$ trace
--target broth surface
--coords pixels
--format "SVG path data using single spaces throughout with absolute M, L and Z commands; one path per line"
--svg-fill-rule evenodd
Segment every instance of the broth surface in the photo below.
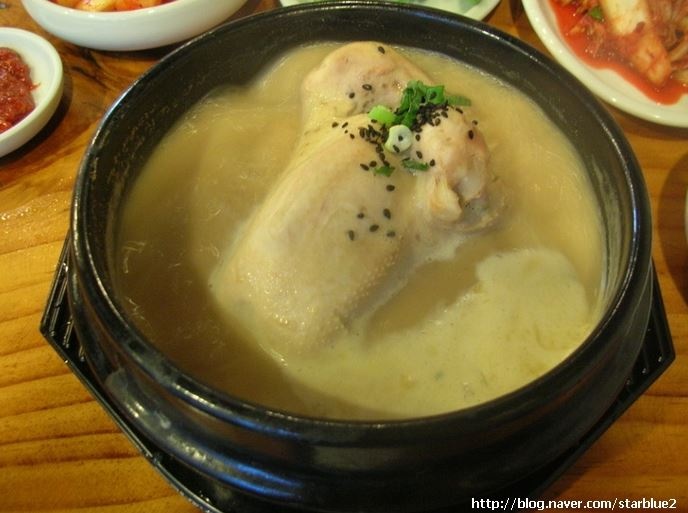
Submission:
M 252 212 L 259 205 L 290 158 L 300 130 L 300 80 L 336 45 L 319 45 L 291 51 L 247 88 L 216 91 L 194 107 L 162 141 L 138 179 L 123 208 L 117 251 L 118 286 L 127 309 L 139 328 L 182 368 L 205 383 L 242 398 L 271 407 L 316 416 L 377 419 L 429 415 L 478 404 L 523 386 L 558 364 L 584 340 L 601 315 L 603 272 L 602 228 L 593 193 L 577 154 L 556 128 L 527 98 L 491 77 L 443 57 L 415 50 L 398 49 L 449 91 L 472 98 L 467 114 L 478 122 L 491 152 L 490 166 L 505 193 L 505 207 L 497 224 L 466 241 L 451 260 L 428 263 L 412 275 L 406 285 L 380 308 L 360 317 L 348 330 L 318 350 L 277 358 L 248 337 L 239 335 L 208 290 L 210 276 Z

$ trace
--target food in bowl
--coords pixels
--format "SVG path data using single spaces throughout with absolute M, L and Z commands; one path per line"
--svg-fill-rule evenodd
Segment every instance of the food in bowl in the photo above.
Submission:
M 582 60 L 595 67 L 612 68 L 651 98 L 661 103 L 670 104 L 676 103 L 682 95 L 688 93 L 688 3 L 682 0 L 640 1 L 580 0 L 549 0 L 556 15 L 560 30 L 569 45 Z
M 55 3 L 63 6 L 86 11 L 102 12 L 113 11 L 125 11 L 153 7 L 173 1 L 174 0 L 50 0 Z
M 303 45 L 283 55 L 246 86 L 215 89 L 183 116 L 155 149 L 125 200 L 117 235 L 116 286 L 134 323 L 161 351 L 203 382 L 247 401 L 309 416 L 354 419 L 390 419 L 428 416 L 475 406 L 523 387 L 559 364 L 586 339 L 603 314 L 606 257 L 600 213 L 579 153 L 536 104 L 508 84 L 451 58 L 429 52 L 375 42 Z M 416 107 L 404 125 L 409 103 Z M 442 94 L 442 100 L 428 101 L 431 94 Z
M 30 68 L 18 52 L 10 48 L 0 46 L 0 134 L 10 129 L 27 116 L 36 106 L 31 92 L 35 86 L 32 81 Z
M 624 135 L 607 110 L 571 75 L 530 46 L 492 28 L 461 17 L 394 4 L 324 2 L 292 9 L 279 9 L 224 25 L 169 54 L 133 84 L 104 118 L 81 163 L 75 185 L 67 271 L 69 308 L 82 357 L 95 388 L 127 432 L 139 433 L 155 466 L 186 492 L 197 497 L 201 507 L 228 511 L 256 509 L 236 502 L 255 500 L 308 511 L 350 512 L 355 511 L 408 513 L 448 508 L 453 511 L 468 509 L 472 497 L 519 495 L 546 486 L 615 416 L 606 416 L 623 393 L 647 332 L 652 296 L 650 208 L 642 172 Z M 119 237 L 128 194 L 142 186 L 160 190 L 141 222 L 148 223 L 165 204 L 193 215 L 192 193 L 175 198 L 172 178 L 160 184 L 145 180 L 145 167 L 169 130 L 197 103 L 218 87 L 245 87 L 287 50 L 326 42 L 341 43 L 373 40 L 394 48 L 414 48 L 461 61 L 519 91 L 532 100 L 565 136 L 583 163 L 603 225 L 602 315 L 588 336 L 562 362 L 535 380 L 495 399 L 440 415 L 384 420 L 325 419 L 277 409 L 222 389 L 223 381 L 251 381 L 259 391 L 267 386 L 251 370 L 264 364 L 276 371 L 266 377 L 282 380 L 280 365 L 261 349 L 244 355 L 222 352 L 221 338 L 208 345 L 198 342 L 215 329 L 186 323 L 189 306 L 210 313 L 199 318 L 212 321 L 219 304 L 206 292 L 210 268 L 201 277 L 204 294 L 187 294 L 183 303 L 171 300 L 148 320 L 157 327 L 162 316 L 172 340 L 151 339 L 143 319 L 121 285 L 123 258 Z M 200 133 L 208 152 L 222 149 L 231 138 Z M 172 269 L 184 261 L 187 248 L 181 245 L 167 249 Z M 447 94 L 466 94 L 478 108 L 477 97 L 466 87 L 445 83 Z M 168 291 L 186 293 L 187 280 L 170 276 Z M 167 229 L 191 238 L 187 224 L 167 223 Z M 489 146 L 492 136 L 486 119 L 475 117 Z M 274 394 L 288 396 L 293 391 L 277 382 Z M 227 367 L 204 365 L 221 354 Z M 128 262 L 135 266 L 139 248 L 133 244 Z M 156 282 L 143 275 L 139 290 Z M 237 156 L 227 154 L 226 166 L 233 166 Z M 268 140 L 277 152 L 283 139 Z M 289 102 L 280 102 L 273 109 L 289 108 Z M 494 226 L 508 217 L 500 213 Z M 392 176 L 407 172 L 399 167 Z

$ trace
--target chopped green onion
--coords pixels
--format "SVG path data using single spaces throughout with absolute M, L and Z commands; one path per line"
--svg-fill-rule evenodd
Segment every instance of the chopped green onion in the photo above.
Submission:
M 410 129 L 405 125 L 400 124 L 390 127 L 388 136 L 384 146 L 388 151 L 395 153 L 400 153 L 405 151 L 411 147 L 413 135 Z
M 386 137 L 384 144 L 386 150 L 397 155 L 406 151 L 413 145 L 413 130 L 419 131 L 424 123 L 433 121 L 433 116 L 440 117 L 435 111 L 439 109 L 446 110 L 448 105 L 455 106 L 471 106 L 471 100 L 463 96 L 446 94 L 444 85 L 429 86 L 418 80 L 411 80 L 402 93 L 399 106 L 394 111 L 383 105 L 378 105 L 372 108 L 368 114 L 370 119 L 389 130 L 381 130 Z M 409 158 L 404 158 L 402 162 L 403 167 L 411 173 L 427 171 L 431 167 L 430 164 Z M 372 174 L 377 175 L 391 176 L 395 168 L 383 160 L 384 164 L 373 169 Z M 362 166 L 367 170 L 369 165 Z M 417 157 L 422 158 L 419 152 Z
M 441 104 L 445 101 L 444 94 L 444 86 L 440 85 L 436 86 L 426 86 L 424 93 L 425 97 L 427 103 L 437 104 Z M 424 84 L 420 83 L 421 87 Z
M 446 97 L 448 105 L 453 106 L 471 106 L 472 103 L 470 99 L 464 96 L 458 95 L 451 95 Z
M 402 159 L 402 164 L 407 170 L 414 171 L 427 171 L 430 167 L 427 163 L 421 162 L 411 159 Z
M 383 175 L 389 177 L 393 172 L 394 171 L 394 167 L 387 165 L 383 165 L 374 169 L 373 172 L 376 175 Z
M 382 105 L 378 105 L 369 110 L 369 117 L 370 119 L 379 123 L 384 126 L 389 127 L 393 125 L 395 120 L 395 114 L 388 108 Z
M 463 96 L 445 94 L 445 89 L 443 85 L 429 86 L 418 80 L 411 80 L 407 85 L 402 94 L 399 106 L 392 112 L 389 108 L 379 105 L 373 108 L 368 114 L 371 119 L 378 122 L 384 126 L 389 127 L 396 125 L 404 125 L 409 128 L 413 128 L 419 112 L 424 105 L 441 105 L 446 104 L 454 106 L 471 106 L 471 100 Z

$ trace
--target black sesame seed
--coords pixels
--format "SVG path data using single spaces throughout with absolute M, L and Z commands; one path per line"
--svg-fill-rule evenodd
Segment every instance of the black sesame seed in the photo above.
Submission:
M 369 163 L 370 168 L 371 167 L 375 167 L 377 166 L 377 162 L 375 160 L 371 160 Z
M 368 171 L 369 170 L 369 166 L 363 163 L 361 163 L 360 166 L 364 171 Z
M 347 127 L 348 126 L 348 122 L 344 122 L 342 125 L 342 127 L 343 129 Z
M 390 209 L 386 208 L 384 209 L 383 210 L 383 214 L 387 219 L 391 219 L 391 213 Z
M 434 159 L 432 159 L 429 161 L 429 165 L 432 167 L 434 167 L 436 163 Z
M 468 135 L 469 139 L 473 139 L 475 134 L 473 130 L 469 130 L 468 133 Z
M 350 139 L 355 139 L 355 135 L 353 134 L 349 134 Z
M 367 91 L 371 91 L 373 88 L 374 87 L 370 84 L 366 84 L 368 83 L 362 85 L 362 88 Z
M 472 124 L 475 126 L 479 125 L 478 124 L 478 121 L 476 120 L 472 120 Z
M 416 156 L 420 159 L 424 158 L 423 157 L 422 152 L 420 151 L 416 151 Z
M 352 99 L 355 97 L 355 93 L 354 92 L 350 92 L 348 95 L 349 98 Z
M 399 147 L 395 145 L 392 145 L 393 149 L 395 153 L 399 153 L 400 151 Z
M 365 216 L 364 212 L 360 212 L 357 214 L 357 218 L 361 219 L 365 217 Z
M 355 232 L 353 230 L 349 230 L 347 233 L 349 239 L 352 241 L 355 239 Z
M 448 113 L 444 110 L 440 112 L 441 116 L 445 118 L 448 118 Z
M 371 224 L 369 228 L 370 232 L 374 232 L 378 230 L 379 229 L 379 225 L 375 224 Z
M 386 190 L 391 192 L 395 190 L 395 186 L 393 184 L 389 184 L 386 186 Z
M 415 136 L 415 140 L 418 141 L 420 141 L 421 137 L 420 134 L 416 134 Z
M 331 128 L 334 128 L 338 126 L 339 124 L 339 123 L 335 121 L 336 122 L 333 122 L 331 126 L 333 127 Z
M 377 48 L 380 53 L 384 54 L 385 52 L 385 51 L 384 47 L 380 46 L 377 47 Z
M 386 233 L 386 236 L 392 238 L 390 237 L 395 237 L 396 234 L 395 231 L 391 230 Z

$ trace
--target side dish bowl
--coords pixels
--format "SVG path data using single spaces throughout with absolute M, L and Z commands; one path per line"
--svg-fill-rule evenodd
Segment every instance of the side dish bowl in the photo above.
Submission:
M 177 0 L 154 7 L 118 12 L 90 12 L 62 6 L 48 0 L 22 0 L 22 4 L 31 17 L 48 32 L 64 40 L 77 45 L 97 50 L 120 51 L 132 51 L 153 48 L 171 44 L 189 39 L 223 22 L 242 6 L 245 0 Z
M 7 47 L 17 52 L 29 68 L 32 82 L 35 86 L 32 91 L 35 107 L 30 113 L 15 125 L 0 134 L 0 157 L 5 155 L 19 148 L 31 139 L 43 128 L 53 115 L 61 100 L 63 87 L 63 69 L 62 62 L 55 48 L 47 41 L 41 37 L 31 32 L 19 29 L 2 27 L 0 31 L 0 47 Z
M 454 507 L 476 497 L 495 497 L 574 447 L 612 405 L 627 380 L 640 349 L 649 319 L 652 289 L 650 208 L 643 176 L 631 148 L 611 116 L 571 74 L 529 46 L 484 24 L 438 11 L 397 4 L 364 2 L 324 2 L 268 12 L 226 24 L 179 48 L 141 77 L 109 110 L 86 152 L 75 183 L 69 252 L 69 305 L 85 358 L 106 394 L 121 414 L 164 453 L 213 483 L 214 488 L 287 507 L 318 511 L 415 512 Z M 308 418 L 273 410 L 226 395 L 183 372 L 149 342 L 130 319 L 113 283 L 113 242 L 123 201 L 157 143 L 188 108 L 218 85 L 247 83 L 267 64 L 291 47 L 322 41 L 372 40 L 430 50 L 464 61 L 521 90 L 536 102 L 579 150 L 591 182 L 604 227 L 607 254 L 605 307 L 602 319 L 578 349 L 544 376 L 512 393 L 480 405 L 442 415 L 398 421 L 367 422 Z
M 550 5 L 550 0 L 535 0 L 523 3 L 523 7 L 536 33 L 554 58 L 576 76 L 594 93 L 614 107 L 643 119 L 663 125 L 681 127 L 688 127 L 688 94 L 684 94 L 677 103 L 668 105 L 661 104 L 649 98 L 623 77 L 611 69 L 596 69 L 583 62 L 569 46 L 560 31 L 555 14 Z

